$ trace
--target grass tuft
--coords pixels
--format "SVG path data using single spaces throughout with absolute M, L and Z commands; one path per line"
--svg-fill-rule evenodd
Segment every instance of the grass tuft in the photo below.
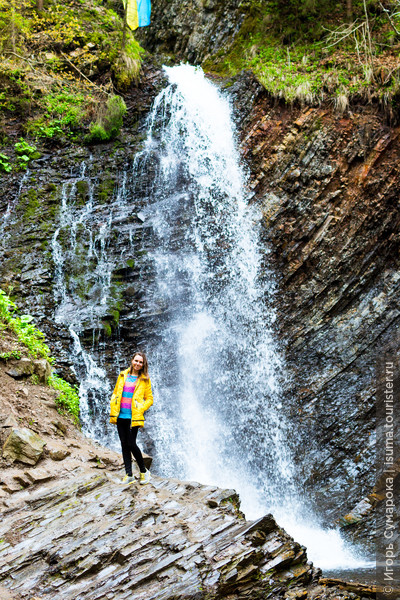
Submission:
M 54 358 L 50 356 L 50 352 L 49 348 L 45 342 L 45 337 L 43 333 L 32 324 L 33 317 L 29 315 L 18 315 L 16 305 L 4 291 L 0 289 L 0 333 L 7 329 L 15 333 L 20 343 L 27 348 L 29 354 L 35 358 L 46 358 L 50 363 L 54 363 Z M 70 413 L 76 422 L 79 423 L 79 397 L 77 389 L 64 380 L 56 374 L 52 373 L 47 382 L 49 386 L 62 392 L 56 400 L 62 409 Z M 21 354 L 19 350 L 1 354 L 0 359 L 5 360 L 12 358 L 21 358 Z M 35 376 L 32 376 L 32 381 L 35 382 Z

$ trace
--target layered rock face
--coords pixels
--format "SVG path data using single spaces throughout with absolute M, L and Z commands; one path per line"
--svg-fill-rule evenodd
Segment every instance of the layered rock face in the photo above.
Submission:
M 242 132 L 242 152 L 251 169 L 251 188 L 263 211 L 265 224 L 264 237 L 276 275 L 276 304 L 279 334 L 285 351 L 287 367 L 286 398 L 289 403 L 295 441 L 292 445 L 299 471 L 299 479 L 333 521 L 353 507 L 366 494 L 371 493 L 375 482 L 375 408 L 377 381 L 383 377 L 382 365 L 385 355 L 397 364 L 400 345 L 399 327 L 399 228 L 398 193 L 400 182 L 398 130 L 390 128 L 372 108 L 360 107 L 345 115 L 337 115 L 330 108 L 290 107 L 277 104 L 268 97 L 250 76 L 243 75 L 234 91 L 239 111 L 247 106 L 250 97 L 257 98 L 252 111 L 246 113 L 245 128 Z
M 60 597 L 66 600 L 128 598 L 132 599 L 213 598 L 229 595 L 233 598 L 257 598 L 268 591 L 272 597 L 280 597 L 289 586 L 303 591 L 316 574 L 306 560 L 305 551 L 283 532 L 270 515 L 254 523 L 245 522 L 235 508 L 238 500 L 233 490 L 222 491 L 195 483 L 187 483 L 154 477 L 151 484 L 142 489 L 137 484 L 124 487 L 116 477 L 108 474 L 96 476 L 82 470 L 76 470 L 73 477 L 44 485 L 39 490 L 17 494 L 10 502 L 1 524 L 0 572 L 3 583 L 24 598 L 36 593 L 41 599 Z
M 67 416 L 59 414 L 54 400 L 56 392 L 48 387 L 14 379 L 5 374 L 6 367 L 0 361 L 0 467 L 0 503 L 1 513 L 0 536 L 0 596 L 2 600 L 91 599 L 157 599 L 161 600 L 230 598 L 234 600 L 249 598 L 331 599 L 356 600 L 367 594 L 363 587 L 338 589 L 332 582 L 319 581 L 319 572 L 308 562 L 305 550 L 282 530 L 270 514 L 254 522 L 245 521 L 240 509 L 240 501 L 235 491 L 153 476 L 150 485 L 140 486 L 137 481 L 127 486 L 122 484 L 122 456 L 85 438 Z M 19 454 L 10 455 L 8 440 L 22 431 L 29 434 L 19 438 Z M 32 441 L 40 443 L 41 451 L 34 462 L 25 460 L 28 448 L 32 447 Z M 16 425 L 18 421 L 25 426 L 22 430 Z
M 187 0 L 183 2 L 164 0 L 158 0 L 152 4 L 151 25 L 138 31 L 136 35 L 145 48 L 151 52 L 168 54 L 173 56 L 175 62 L 186 60 L 193 64 L 199 64 L 223 48 L 225 49 L 234 39 L 242 24 L 246 12 L 246 8 L 241 0 L 230 0 L 226 2 L 220 2 L 216 0 Z
M 274 105 L 251 76 L 244 76 L 229 89 L 236 105 L 243 155 L 251 171 L 252 200 L 260 204 L 265 216 L 264 241 L 276 273 L 278 330 L 285 350 L 288 372 L 284 410 L 289 409 L 294 435 L 293 452 L 301 483 L 326 513 L 330 523 L 349 512 L 374 487 L 374 416 L 377 359 L 389 343 L 398 349 L 398 273 L 399 215 L 396 202 L 399 182 L 397 130 L 390 129 L 381 117 L 366 109 L 342 117 L 327 108 L 300 108 Z M 139 180 L 131 164 L 143 138 L 144 120 L 136 133 L 125 134 L 124 141 L 111 157 L 103 149 L 66 149 L 49 155 L 32 165 L 32 172 L 12 180 L 2 201 L 3 223 L 3 243 L 0 272 L 2 286 L 11 285 L 23 308 L 34 315 L 49 337 L 64 376 L 73 380 L 68 358 L 72 335 L 61 323 L 54 325 L 54 311 L 61 300 L 57 250 L 62 264 L 64 289 L 76 299 L 70 310 L 78 312 L 85 331 L 80 332 L 87 344 L 101 354 L 103 364 L 115 378 L 115 353 L 128 357 L 132 348 L 150 337 L 154 325 L 162 319 L 166 307 L 146 305 L 143 300 L 144 289 L 153 281 L 152 267 L 145 256 L 152 233 L 141 213 L 151 189 L 151 180 Z M 104 305 L 98 301 L 107 286 L 108 300 Z M 97 302 L 100 311 L 94 315 L 89 308 Z

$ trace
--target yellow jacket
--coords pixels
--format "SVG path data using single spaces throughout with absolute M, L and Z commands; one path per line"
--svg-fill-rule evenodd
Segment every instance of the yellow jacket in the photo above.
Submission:
M 153 398 L 150 379 L 145 379 L 139 378 L 136 383 L 136 385 L 132 400 L 132 417 L 131 426 L 144 426 L 144 413 L 153 403 Z M 130 371 L 130 367 L 119 374 L 110 402 L 110 423 L 116 424 L 119 414 L 122 395 L 123 390 L 126 379 Z

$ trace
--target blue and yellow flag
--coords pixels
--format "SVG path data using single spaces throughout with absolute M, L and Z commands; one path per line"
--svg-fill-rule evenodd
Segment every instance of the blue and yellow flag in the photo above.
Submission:
M 124 6 L 126 10 L 126 18 L 128 26 L 133 30 L 137 29 L 138 27 L 142 27 L 146 26 L 150 24 L 151 6 L 151 0 L 123 0 Z

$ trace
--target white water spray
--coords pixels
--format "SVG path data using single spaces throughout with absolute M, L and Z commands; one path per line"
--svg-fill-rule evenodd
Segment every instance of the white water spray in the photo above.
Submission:
M 367 566 L 345 544 L 337 531 L 324 531 L 300 497 L 295 482 L 295 475 L 287 440 L 295 432 L 286 421 L 281 403 L 281 385 L 284 369 L 272 335 L 274 284 L 259 244 L 261 214 L 249 205 L 245 195 L 245 177 L 240 165 L 231 120 L 229 103 L 198 69 L 185 65 L 166 69 L 170 84 L 157 98 L 150 118 L 149 135 L 137 169 L 145 170 L 151 158 L 158 163 L 145 214 L 151 215 L 156 240 L 151 255 L 156 271 L 156 284 L 148 289 L 148 302 L 163 307 L 170 318 L 161 321 L 159 335 L 163 341 L 151 349 L 152 377 L 156 392 L 156 400 L 150 421 L 151 433 L 156 445 L 158 467 L 162 473 L 225 487 L 233 487 L 239 492 L 247 518 L 257 518 L 271 510 L 283 526 L 308 548 L 308 555 L 318 566 L 348 568 Z
M 116 429 L 106 429 L 104 418 L 111 391 L 101 360 L 101 346 L 84 349 L 80 339 L 84 330 L 99 332 L 102 318 L 110 312 L 113 299 L 112 274 L 117 262 L 110 243 L 112 224 L 124 222 L 124 238 L 117 261 L 123 264 L 124 252 L 132 252 L 136 226 L 125 223 L 129 195 L 144 202 L 143 215 L 153 229 L 148 260 L 154 271 L 154 283 L 149 282 L 142 317 L 159 315 L 156 335 L 147 342 L 156 401 L 148 418 L 148 427 L 155 444 L 158 472 L 238 490 L 246 516 L 253 519 L 271 511 L 283 527 L 308 548 L 308 555 L 319 566 L 327 568 L 359 568 L 366 565 L 347 548 L 337 531 L 324 531 L 299 494 L 295 479 L 295 471 L 287 441 L 296 432 L 285 419 L 280 392 L 285 369 L 274 341 L 272 327 L 275 316 L 271 306 L 275 290 L 264 249 L 260 246 L 261 215 L 256 207 L 249 206 L 245 191 L 246 178 L 240 166 L 228 102 L 200 71 L 188 65 L 165 69 L 171 84 L 157 96 L 149 121 L 148 137 L 143 151 L 135 156 L 131 173 L 123 173 L 112 206 L 95 204 L 93 191 L 95 182 L 84 162 L 79 174 L 64 184 L 58 226 L 52 241 L 55 276 L 56 321 L 68 327 L 72 338 L 71 358 L 81 386 L 81 417 L 86 434 L 114 446 Z M 87 185 L 87 200 L 83 205 L 77 202 L 76 183 Z

